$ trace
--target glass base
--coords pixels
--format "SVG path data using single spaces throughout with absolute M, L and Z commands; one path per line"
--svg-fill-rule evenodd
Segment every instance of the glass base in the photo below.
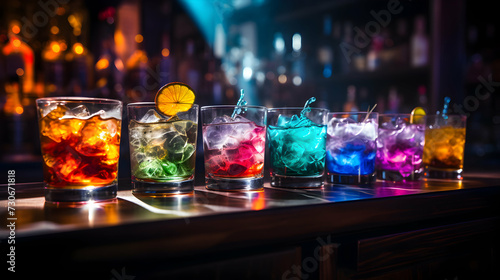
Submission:
M 237 178 L 233 179 L 225 178 L 215 178 L 205 177 L 206 188 L 210 190 L 221 191 L 257 191 L 263 189 L 264 179 L 263 177 L 257 178 Z
M 443 169 L 430 167 L 426 167 L 425 170 L 424 174 L 426 178 L 441 179 L 459 179 L 459 180 L 463 179 L 462 173 L 464 169 Z
M 323 175 L 317 176 L 285 176 L 273 174 L 271 180 L 271 184 L 273 187 L 288 188 L 319 188 L 323 187 L 324 183 L 324 179 Z
M 45 196 L 45 200 L 48 202 L 58 203 L 59 202 L 69 202 L 73 203 L 80 202 L 99 201 L 110 200 L 116 198 L 117 194 L 117 182 L 107 186 L 92 187 L 74 188 L 57 188 L 51 187 L 46 185 L 44 190 Z
M 409 176 L 405 177 L 399 172 L 398 171 L 386 170 L 377 170 L 377 178 L 381 180 L 397 182 L 406 181 L 415 181 L 419 180 L 422 176 L 422 172 L 414 172 L 409 175 Z
M 354 175 L 340 174 L 328 173 L 327 177 L 327 181 L 328 183 L 339 184 L 360 185 L 366 184 L 370 184 L 376 181 L 376 173 L 374 172 L 373 174 L 363 175 Z
M 132 179 L 132 192 L 133 194 L 149 196 L 165 196 L 181 194 L 188 194 L 193 193 L 194 189 L 194 181 L 192 177 L 191 179 L 183 181 L 161 182 L 157 182 L 141 181 L 136 179 Z

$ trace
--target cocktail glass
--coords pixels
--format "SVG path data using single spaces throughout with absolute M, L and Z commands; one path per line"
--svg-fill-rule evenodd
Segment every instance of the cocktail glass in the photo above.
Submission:
M 430 178 L 455 179 L 462 179 L 466 126 L 466 116 L 454 115 L 449 115 L 444 117 L 441 115 L 432 115 L 427 117 L 426 123 L 427 125 L 425 132 L 425 144 L 423 152 L 423 161 L 425 169 L 425 177 Z
M 143 195 L 167 195 L 192 193 L 194 188 L 194 176 L 196 156 L 196 149 L 198 125 L 198 105 L 194 104 L 188 111 L 178 112 L 176 116 L 166 117 L 157 113 L 154 102 L 140 102 L 127 105 L 129 124 L 129 139 L 132 181 L 134 194 Z
M 55 97 L 36 99 L 37 106 L 43 163 L 45 198 L 47 202 L 79 202 L 108 200 L 116 197 L 117 189 L 117 178 L 121 130 L 122 108 L 122 101 L 97 98 L 67 97 Z
M 377 178 L 390 181 L 397 181 L 416 180 L 420 179 L 423 174 L 423 169 L 422 156 L 425 139 L 425 116 L 413 116 L 410 114 L 381 114 L 379 117 L 379 123 L 377 143 L 376 168 L 377 172 Z
M 327 179 L 328 183 L 351 184 L 368 184 L 375 181 L 375 160 L 377 147 L 376 142 L 378 131 L 378 113 L 356 112 L 337 112 L 328 114 L 328 123 L 326 151 Z
M 269 156 L 271 176 L 271 185 L 277 187 L 300 188 L 311 188 L 323 186 L 324 182 L 325 154 L 327 109 L 316 108 L 278 108 L 269 109 L 268 134 Z
M 202 131 L 205 163 L 205 176 L 207 189 L 228 191 L 249 190 L 259 190 L 263 188 L 267 109 L 261 106 L 245 106 L 222 105 L 218 106 L 207 106 L 201 107 L 201 118 L 203 125 Z M 233 116 L 236 108 L 241 111 Z

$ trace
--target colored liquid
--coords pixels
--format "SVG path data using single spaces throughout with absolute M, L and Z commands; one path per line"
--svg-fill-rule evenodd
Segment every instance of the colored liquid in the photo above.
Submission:
M 328 128 L 327 147 L 327 151 L 326 162 L 329 173 L 349 175 L 368 175 L 374 173 L 375 169 L 376 146 L 377 130 L 377 124 L 369 121 L 362 123 L 344 123 L 330 124 Z
M 423 152 L 423 161 L 425 166 L 443 169 L 452 169 L 457 170 L 463 168 L 463 161 L 465 138 L 465 128 L 443 127 L 442 128 L 426 129 L 425 134 L 425 144 Z
M 423 172 L 422 155 L 425 139 L 425 127 L 422 125 L 406 124 L 402 124 L 397 127 L 390 129 L 379 127 L 377 143 L 377 151 L 376 164 L 377 170 L 384 171 L 390 171 L 398 173 L 401 178 L 407 178 L 414 174 L 419 174 Z
M 230 178 L 252 178 L 263 177 L 263 172 L 265 148 L 265 144 L 266 128 L 249 121 L 241 122 L 229 122 L 210 124 L 203 126 L 205 169 L 207 177 Z
M 142 123 L 132 120 L 129 125 L 132 177 L 137 180 L 151 182 L 157 182 L 180 181 L 194 178 L 194 173 L 196 156 L 195 153 L 197 133 L 197 124 L 188 120 L 178 120 L 170 122 L 162 122 Z
M 102 119 L 100 115 L 81 117 L 64 116 L 68 110 L 65 106 L 59 106 L 39 120 L 41 143 L 41 150 L 43 158 L 44 181 L 50 186 L 62 188 L 67 187 L 106 186 L 117 179 L 121 121 L 115 118 Z
M 269 126 L 268 130 L 269 148 L 270 159 L 272 172 L 275 174 L 285 176 L 315 176 L 322 175 L 324 171 L 325 157 L 326 125 L 317 125 L 308 120 L 304 126 L 291 127 L 273 126 Z

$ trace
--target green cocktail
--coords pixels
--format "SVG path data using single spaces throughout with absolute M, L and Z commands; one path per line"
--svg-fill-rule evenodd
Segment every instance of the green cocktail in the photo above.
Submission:
M 188 181 L 190 186 L 186 186 L 186 190 L 192 190 L 192 185 L 194 177 L 196 154 L 196 143 L 198 126 L 195 121 L 188 119 L 182 119 L 182 115 L 168 119 L 163 118 L 156 113 L 154 109 L 150 109 L 139 120 L 131 119 L 129 123 L 129 136 L 132 179 L 135 191 L 142 190 L 149 192 L 180 193 L 185 192 L 178 188 Z

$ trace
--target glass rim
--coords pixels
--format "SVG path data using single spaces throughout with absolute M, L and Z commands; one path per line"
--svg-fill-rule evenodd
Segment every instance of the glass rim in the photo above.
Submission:
M 388 117 L 405 116 L 410 116 L 408 117 L 412 116 L 412 114 L 410 113 L 397 113 L 381 114 L 379 112 L 379 117 L 385 116 Z M 428 116 L 427 114 L 423 115 L 425 114 L 413 114 L 414 117 L 415 116 L 419 116 L 424 117 Z
M 305 108 L 303 107 L 278 107 L 274 108 L 269 108 L 268 111 L 272 111 L 287 110 L 302 110 Z M 311 111 L 312 110 L 329 111 L 328 112 L 330 111 L 326 108 L 310 107 Z
M 72 103 L 91 102 L 100 102 L 110 104 L 123 104 L 122 100 L 104 98 L 90 97 L 84 97 L 70 96 L 66 97 L 62 96 L 57 96 L 59 97 L 45 97 L 36 99 L 36 103 L 43 102 L 41 103 L 56 102 L 68 102 Z
M 331 112 L 328 114 L 352 114 L 350 115 L 359 114 L 368 114 L 369 112 L 360 111 L 358 112 Z M 380 115 L 380 113 L 376 112 L 370 112 L 370 114 L 375 114 Z
M 145 107 L 150 106 L 152 105 L 156 107 L 156 103 L 151 101 L 147 101 L 145 102 L 137 102 L 129 103 L 128 102 L 127 107 Z M 173 103 L 182 105 L 187 104 L 191 104 L 193 108 L 194 107 L 198 107 L 200 105 L 193 103 L 184 103 L 170 102 L 166 102 L 169 103 Z
M 234 108 L 238 106 L 236 105 L 209 105 L 207 106 L 203 106 L 199 109 L 201 110 L 212 109 L 221 109 Z M 244 106 L 239 106 L 237 107 L 245 108 L 262 109 L 269 110 L 268 108 L 264 106 L 252 105 L 246 105 Z
M 450 117 L 454 117 L 467 118 L 467 116 L 466 115 L 458 114 L 449 114 L 446 116 Z M 428 117 L 439 117 L 437 116 L 441 117 L 443 115 L 437 114 L 433 114 L 429 115 L 425 115 Z

